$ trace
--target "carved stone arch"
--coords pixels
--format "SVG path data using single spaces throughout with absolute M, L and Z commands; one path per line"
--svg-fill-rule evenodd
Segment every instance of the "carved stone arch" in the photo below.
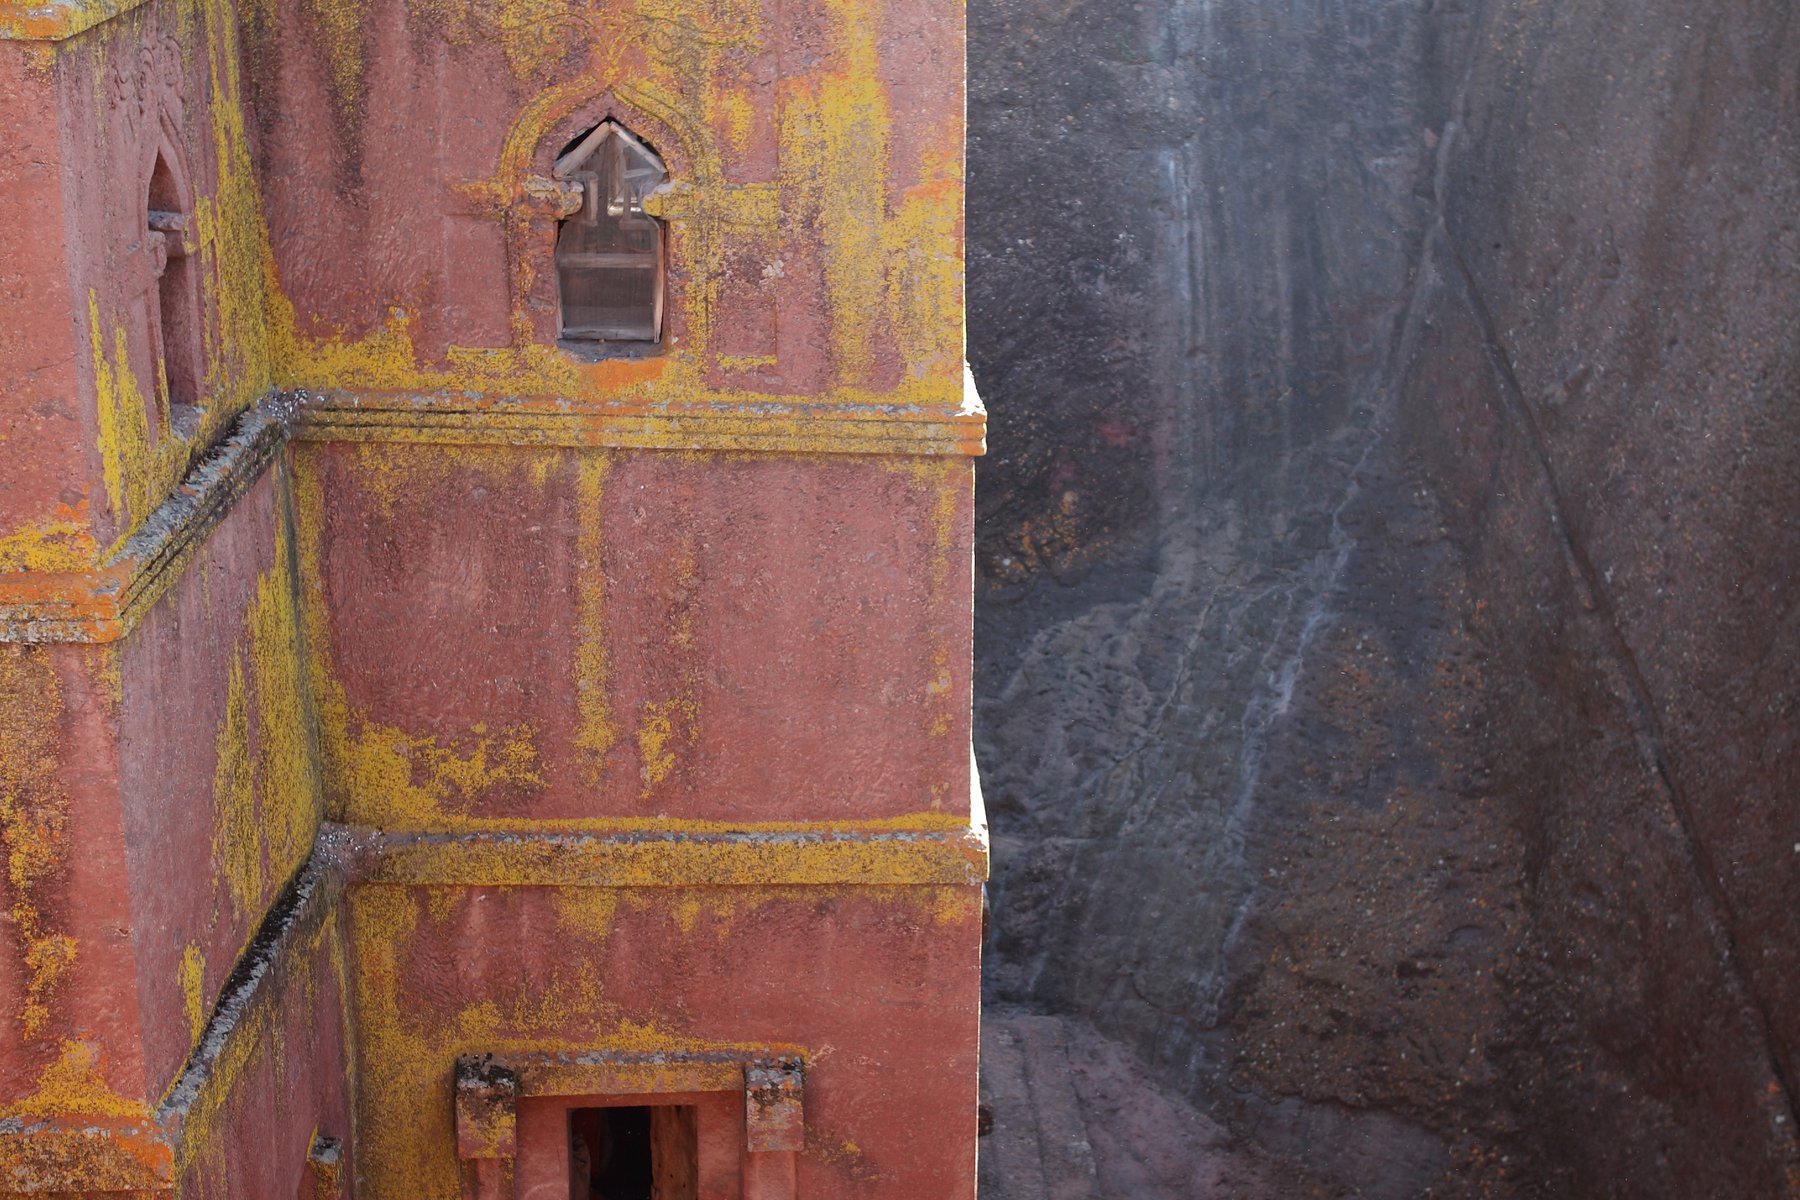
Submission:
M 196 197 L 178 123 L 163 109 L 142 152 L 139 223 L 147 271 L 142 307 L 157 376 L 157 417 L 166 418 L 170 431 L 183 439 L 195 434 L 204 397 L 204 358 L 203 313 L 194 216 Z M 153 431 L 162 422 L 152 419 Z
M 159 118 L 151 131 L 151 136 L 144 139 L 139 154 L 138 178 L 144 185 L 139 191 L 145 202 L 145 211 L 139 214 L 141 219 L 147 222 L 159 161 L 168 172 L 176 211 L 192 215 L 195 195 L 179 125 L 166 109 L 159 112 Z
M 556 85 L 528 102 L 511 122 L 493 175 L 465 182 L 459 189 L 478 208 L 504 223 L 514 348 L 556 344 L 560 330 L 556 272 L 553 259 L 559 224 L 577 203 L 570 189 L 554 178 L 554 161 L 573 139 L 610 117 L 653 146 L 668 168 L 669 183 L 651 212 L 664 223 L 667 237 L 667 286 L 664 347 L 705 355 L 717 282 L 705 265 L 716 256 L 721 221 L 731 204 L 714 133 L 698 112 L 626 83 L 589 76 Z
M 706 130 L 688 114 L 657 103 L 628 87 L 596 86 L 566 99 L 559 112 L 544 123 L 536 137 L 531 171 L 540 176 L 550 176 L 561 151 L 582 134 L 609 120 L 622 126 L 656 150 L 672 180 L 697 187 L 717 183 L 719 162 L 706 138 Z

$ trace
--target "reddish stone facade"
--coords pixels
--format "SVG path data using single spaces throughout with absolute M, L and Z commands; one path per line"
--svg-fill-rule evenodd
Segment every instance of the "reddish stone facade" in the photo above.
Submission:
M 961 252 L 963 15 L 960 0 L 0 0 L 0 313 L 0 1194 L 558 1198 L 580 1193 L 575 1164 L 639 1153 L 619 1114 L 641 1114 L 655 1200 L 972 1197 L 984 823 L 969 763 L 972 474 L 985 423 L 962 370 Z M 635 219 L 659 222 L 657 338 L 630 345 L 561 340 L 557 231 L 588 199 L 558 162 L 605 120 L 621 125 L 667 169 Z

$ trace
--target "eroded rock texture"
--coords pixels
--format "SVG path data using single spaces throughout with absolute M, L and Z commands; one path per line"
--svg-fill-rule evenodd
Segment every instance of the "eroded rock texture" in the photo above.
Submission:
M 1800 614 L 1800 16 L 1786 0 L 1696 6 L 1676 0 L 972 0 L 971 355 L 995 421 L 981 480 L 979 744 L 998 855 L 990 995 L 1084 1018 L 1132 1051 L 1158 1084 L 1323 1178 L 1325 1191 L 1368 1196 L 1771 1197 L 1800 1194 L 1795 1104 L 1800 1075 Z

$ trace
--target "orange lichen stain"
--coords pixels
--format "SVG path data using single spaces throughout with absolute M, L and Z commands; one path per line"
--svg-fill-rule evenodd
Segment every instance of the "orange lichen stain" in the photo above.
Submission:
M 575 688 L 577 721 L 574 742 L 587 783 L 598 787 L 605 773 L 607 758 L 618 737 L 612 722 L 609 694 L 609 655 L 605 614 L 605 580 L 602 564 L 604 548 L 604 488 L 613 459 L 605 453 L 582 454 L 578 465 L 576 568 L 578 576 L 577 618 L 577 643 L 572 670 Z
M 961 155 L 947 148 L 925 156 L 923 180 L 905 191 L 899 211 L 882 230 L 883 248 L 891 264 L 885 297 L 900 355 L 909 373 L 918 377 L 943 377 L 961 372 L 964 355 L 964 307 L 961 233 L 963 189 Z M 961 128 L 945 132 L 936 143 L 950 149 L 960 145 Z
M 57 1058 L 39 1073 L 34 1091 L 21 1099 L 0 1105 L 0 1118 L 50 1118 L 76 1116 L 103 1118 L 142 1119 L 150 1115 L 146 1104 L 117 1095 L 105 1081 L 101 1049 L 96 1043 L 83 1040 L 64 1040 Z
M 0 574 L 25 571 L 44 572 L 75 572 L 88 569 L 96 564 L 99 548 L 90 528 L 89 503 L 85 497 L 76 505 L 59 504 L 51 519 L 21 527 L 0 538 Z
M 178 970 L 177 984 L 181 992 L 184 1012 L 190 1029 L 190 1044 L 198 1040 L 206 1022 L 207 1014 L 206 996 L 204 986 L 205 956 L 198 944 L 190 942 L 185 948 Z
M 9 898 L 8 912 L 24 966 L 25 996 L 18 1018 L 20 1037 L 29 1042 L 43 1037 L 50 1022 L 52 1000 L 76 959 L 77 944 L 47 913 L 48 891 L 65 872 L 68 847 L 69 800 L 58 776 L 62 690 L 47 647 L 7 645 L 0 647 L 0 851 L 4 852 Z
M 0 0 L 0 39 L 18 39 L 24 41 L 58 41 L 72 37 L 112 17 L 136 7 L 145 0 L 58 0 L 54 3 L 46 3 L 42 0 Z

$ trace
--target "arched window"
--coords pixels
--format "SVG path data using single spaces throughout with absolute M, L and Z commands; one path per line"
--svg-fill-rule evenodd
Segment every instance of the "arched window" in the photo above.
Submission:
M 661 222 L 644 211 L 643 202 L 668 176 L 663 162 L 650 147 L 616 122 L 608 119 L 575 140 L 554 165 L 554 177 L 581 185 L 582 207 L 559 225 L 555 254 L 560 310 L 560 336 L 568 341 L 657 343 L 662 339 L 665 269 L 664 229 Z
M 194 265 L 186 250 L 191 224 L 189 209 L 166 158 L 159 153 L 149 182 L 147 202 L 147 237 L 155 274 L 150 334 L 174 432 L 183 436 L 191 435 L 198 422 L 203 376 L 198 285 Z

